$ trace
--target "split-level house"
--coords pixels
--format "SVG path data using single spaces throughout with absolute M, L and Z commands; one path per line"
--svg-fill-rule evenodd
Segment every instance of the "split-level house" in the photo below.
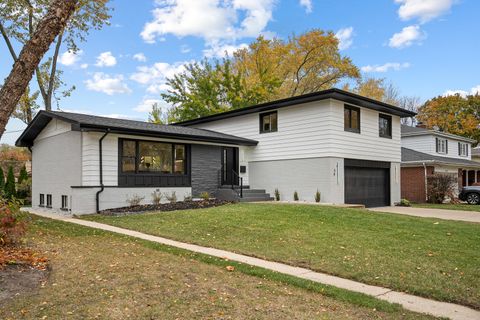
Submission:
M 301 201 L 313 202 L 317 190 L 321 195 L 321 202 L 339 204 L 348 203 L 375 206 L 391 205 L 400 200 L 401 118 L 414 116 L 412 112 L 387 104 L 337 89 L 323 91 L 235 110 L 172 125 L 160 125 L 142 122 L 55 111 L 40 111 L 16 142 L 17 146 L 29 147 L 32 152 L 32 205 L 56 211 L 63 210 L 77 214 L 93 213 L 104 209 L 126 206 L 129 198 L 137 195 L 146 203 L 152 202 L 152 192 L 175 193 L 179 200 L 190 196 L 197 197 L 205 191 L 218 198 L 246 200 L 269 200 L 277 189 L 281 199 L 292 201 L 295 190 Z
M 472 145 L 477 141 L 460 136 L 451 134 L 437 130 L 431 130 L 427 129 L 421 125 L 416 127 L 402 125 L 401 131 L 402 159 L 401 168 L 401 193 L 403 198 L 416 202 L 427 202 L 427 177 L 436 173 L 448 174 L 455 178 L 458 182 L 456 185 L 456 193 L 464 186 L 469 186 L 480 181 L 480 163 L 472 161 Z

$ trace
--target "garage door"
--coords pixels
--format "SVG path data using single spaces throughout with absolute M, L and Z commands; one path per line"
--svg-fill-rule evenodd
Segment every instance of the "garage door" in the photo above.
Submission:
M 390 206 L 390 163 L 386 162 L 382 162 L 358 160 L 345 159 L 345 203 L 350 204 L 363 204 L 368 207 Z

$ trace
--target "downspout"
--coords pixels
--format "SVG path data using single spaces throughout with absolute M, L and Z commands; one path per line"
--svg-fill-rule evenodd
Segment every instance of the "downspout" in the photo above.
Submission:
M 424 174 L 425 178 L 424 176 L 425 192 L 425 201 L 428 201 L 428 190 L 427 173 L 427 168 L 425 162 L 423 162 L 424 172 Z
M 103 140 L 108 134 L 110 130 L 111 129 L 107 129 L 103 135 L 99 140 L 99 172 L 100 190 L 96 192 L 96 211 L 98 214 L 100 210 L 99 207 L 99 201 L 100 193 L 104 192 L 103 175 L 103 169 L 102 144 Z

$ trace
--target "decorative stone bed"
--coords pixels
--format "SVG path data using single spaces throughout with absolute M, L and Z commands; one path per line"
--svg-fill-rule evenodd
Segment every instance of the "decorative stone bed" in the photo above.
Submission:
M 231 201 L 226 201 L 214 199 L 208 200 L 200 200 L 182 201 L 169 203 L 155 204 L 149 204 L 130 206 L 118 208 L 103 210 L 99 213 L 103 215 L 113 216 L 117 216 L 142 213 L 156 211 L 171 211 L 180 210 L 199 209 L 204 208 L 215 207 L 227 204 L 232 203 Z

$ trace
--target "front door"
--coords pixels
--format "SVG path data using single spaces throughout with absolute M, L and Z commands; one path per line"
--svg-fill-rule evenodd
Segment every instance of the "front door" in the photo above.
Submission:
M 224 147 L 222 150 L 222 185 L 238 185 L 237 179 L 238 180 L 236 173 L 237 173 L 238 161 L 237 148 L 229 147 Z

